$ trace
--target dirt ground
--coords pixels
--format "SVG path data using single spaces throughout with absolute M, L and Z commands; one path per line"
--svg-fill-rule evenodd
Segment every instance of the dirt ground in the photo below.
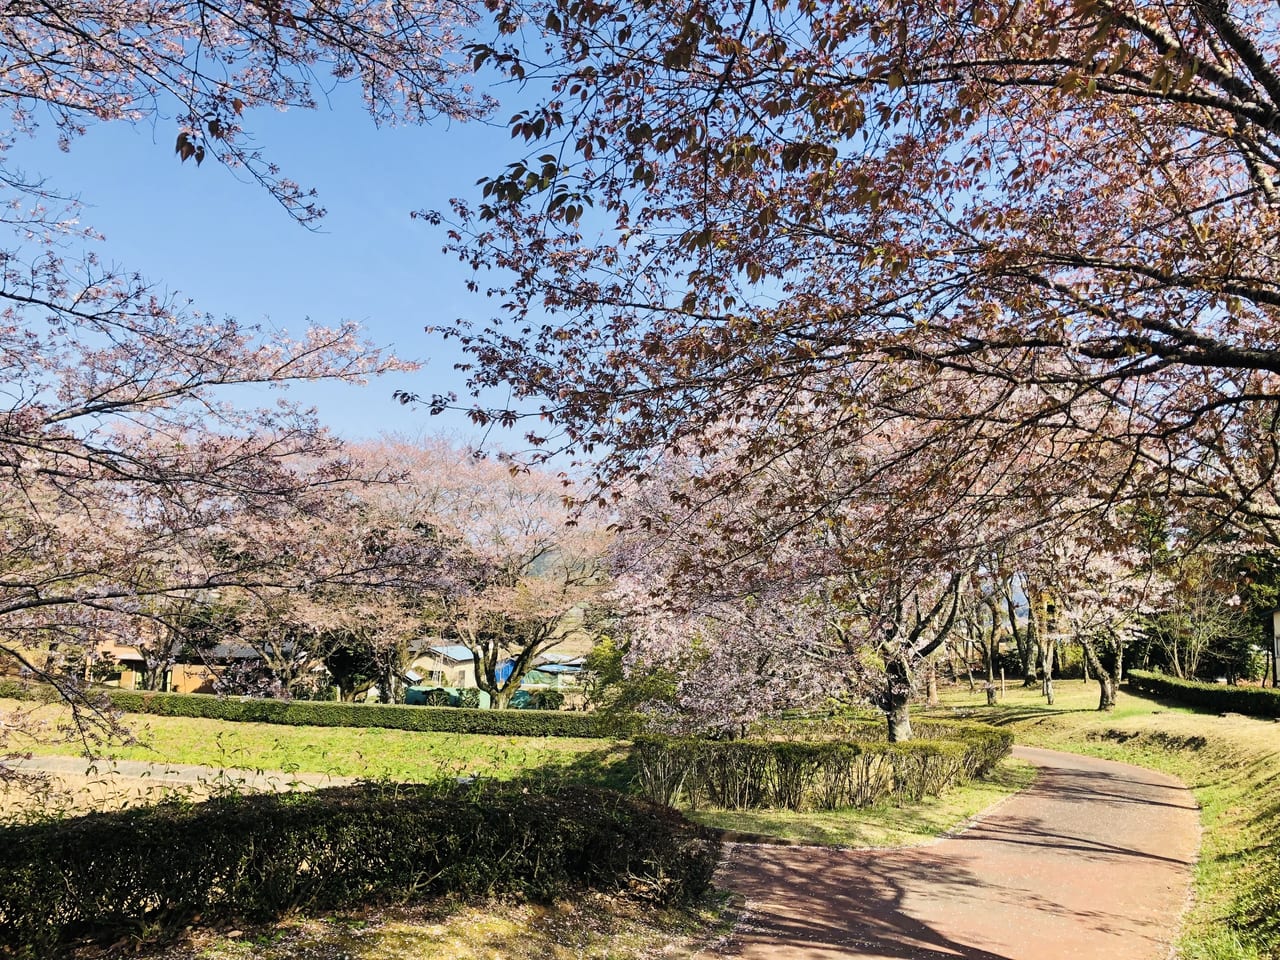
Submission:
M 152 803 L 171 798 L 198 800 L 220 793 L 295 790 L 349 782 L 347 778 L 202 766 L 104 760 L 91 761 L 80 757 L 39 757 L 13 763 L 16 769 L 36 779 L 0 786 L 0 819 L 20 819 L 32 816 L 83 814 Z

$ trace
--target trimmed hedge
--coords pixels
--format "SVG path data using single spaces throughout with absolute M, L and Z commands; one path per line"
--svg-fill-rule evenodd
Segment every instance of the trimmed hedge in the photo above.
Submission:
M 498 710 L 226 697 L 204 694 L 180 694 L 125 690 L 107 687 L 95 690 L 106 695 L 116 708 L 124 712 L 301 726 L 346 727 L 376 727 L 431 732 L 540 737 L 611 738 L 628 734 L 628 721 L 599 714 L 574 713 L 542 710 Z M 57 699 L 49 688 L 13 680 L 0 680 L 0 697 L 45 700 Z
M 1130 687 L 1141 692 L 1218 712 L 1231 712 L 1261 717 L 1280 718 L 1280 691 L 1270 688 L 1225 685 L 1186 680 L 1150 672 L 1131 670 L 1126 675 Z
M 303 794 L 238 796 L 185 805 L 167 804 L 32 825 L 0 827 L 0 954 L 26 960 L 64 955 L 78 944 L 128 939 L 162 940 L 190 924 L 269 920 L 295 910 L 319 911 L 447 893 L 465 895 L 515 894 L 542 901 L 585 887 L 668 903 L 691 900 L 707 890 L 719 853 L 718 842 L 676 812 L 604 790 L 565 785 L 539 794 L 513 784 L 472 788 L 364 783 Z
M 890 798 L 900 802 L 937 794 L 948 787 L 982 775 L 1010 751 L 1014 739 L 1009 732 L 976 724 L 919 724 L 935 738 L 898 743 L 841 740 L 785 741 L 756 739 L 727 741 L 653 736 L 636 736 L 634 744 L 638 787 L 643 797 L 669 805 L 682 795 L 693 808 L 705 804 L 724 809 L 771 807 L 824 810 L 870 806 Z

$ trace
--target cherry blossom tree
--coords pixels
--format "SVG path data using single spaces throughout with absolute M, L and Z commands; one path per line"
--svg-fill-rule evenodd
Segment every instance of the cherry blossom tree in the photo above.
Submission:
M 447 580 L 436 600 L 432 624 L 445 640 L 467 646 L 474 656 L 473 669 L 477 687 L 489 694 L 494 708 L 504 708 L 542 655 L 575 634 L 588 639 L 598 633 L 600 605 L 607 579 L 602 557 L 607 539 L 601 524 L 591 515 L 570 516 L 564 481 L 548 472 L 518 470 L 509 463 L 478 456 L 475 452 L 439 444 L 426 450 L 431 472 L 421 489 L 429 498 L 430 521 L 448 550 Z
M 147 3 L 130 0 L 89 0 L 70 4 L 18 3 L 7 8 L 0 29 L 0 109 L 8 119 L 0 143 L 1 224 L 13 232 L 0 250 L 0 651 L 27 674 L 54 682 L 86 719 L 105 718 L 99 704 L 80 698 L 85 656 L 107 638 L 130 638 L 158 605 L 216 590 L 280 589 L 334 573 L 321 548 L 296 557 L 301 529 L 327 509 L 328 490 L 353 478 L 354 469 L 308 409 L 284 401 L 261 411 L 236 406 L 234 390 L 324 379 L 356 381 L 407 365 L 372 348 L 352 324 L 273 333 L 203 312 L 139 273 L 107 265 L 92 230 L 79 224 L 79 208 L 53 185 L 19 170 L 10 155 L 17 139 L 51 132 L 65 150 L 95 122 L 149 123 L 171 131 L 179 161 L 217 160 L 254 180 L 295 219 L 309 224 L 324 212 L 312 194 L 282 173 L 250 136 L 255 110 L 312 107 L 330 82 L 357 83 L 374 121 L 403 122 L 475 115 L 487 105 L 466 90 L 454 51 L 473 17 L 466 6 L 417 0 L 409 3 Z
M 372 482 L 346 482 L 339 504 L 299 543 L 299 551 L 323 544 L 334 571 L 307 592 L 305 603 L 292 591 L 286 600 L 309 629 L 300 644 L 318 653 L 353 645 L 365 648 L 379 666 L 380 688 L 387 696 L 398 681 L 411 639 L 433 636 L 471 648 L 477 684 L 498 708 L 504 707 L 543 654 L 572 635 L 588 636 L 596 629 L 595 614 L 606 576 L 600 558 L 606 535 L 588 516 L 572 517 L 565 503 L 565 481 L 545 471 L 527 471 L 440 438 L 389 437 L 349 448 Z
M 854 577 L 840 619 L 840 640 L 855 650 L 862 646 L 874 655 L 873 667 L 864 683 L 872 703 L 885 713 L 890 742 L 911 740 L 910 703 L 920 691 L 920 670 L 927 667 L 929 657 L 942 646 L 955 626 L 965 575 L 962 569 L 942 575 L 917 571 L 898 562 L 880 570 Z
M 1198 677 L 1201 664 L 1215 646 L 1220 648 L 1250 634 L 1250 613 L 1241 602 L 1236 557 L 1202 550 L 1176 560 L 1169 572 L 1172 582 L 1165 602 L 1152 619 L 1148 631 L 1153 647 L 1161 656 L 1164 666 L 1177 677 L 1192 679 Z
M 0 29 L 0 107 L 10 118 L 0 145 L 0 181 L 11 196 L 57 199 L 41 182 L 23 177 L 7 159 L 15 138 L 38 133 L 42 122 L 51 122 L 60 145 L 67 149 L 91 125 L 104 122 L 150 123 L 171 132 L 180 161 L 216 160 L 261 184 L 292 216 L 306 223 L 324 215 L 314 193 L 287 178 L 255 141 L 249 124 L 255 111 L 315 108 L 332 83 L 355 83 L 370 114 L 378 123 L 423 123 L 437 117 L 464 118 L 485 110 L 489 102 L 471 95 L 457 51 L 476 15 L 467 5 L 420 0 L 391 4 L 354 0 L 320 3 L 292 0 L 214 4 L 203 0 L 182 0 L 160 6 L 144 0 L 85 0 L 68 4 L 21 3 L 9 8 Z M 50 227 L 49 211 L 10 206 L 9 223 Z
M 782 707 L 813 706 L 834 695 L 861 698 L 884 711 L 891 739 L 910 739 L 909 704 L 928 658 L 945 642 L 955 625 L 963 589 L 976 571 L 973 551 L 955 550 L 950 528 L 938 526 L 935 511 L 915 508 L 906 493 L 916 478 L 885 468 L 913 438 L 907 431 L 877 432 L 860 447 L 794 451 L 742 479 L 737 451 L 759 439 L 728 427 L 717 434 L 721 453 L 670 459 L 643 484 L 628 490 L 619 523 L 624 532 L 613 554 L 619 583 L 626 588 L 620 606 L 631 615 L 633 669 L 652 663 L 688 673 L 678 704 L 704 728 L 716 717 L 726 730 Z
M 818 602 L 781 590 L 736 597 L 691 599 L 680 603 L 664 603 L 655 593 L 653 580 L 645 584 L 629 576 L 620 578 L 614 600 L 626 642 L 625 674 L 633 679 L 656 675 L 671 678 L 671 690 L 657 689 L 661 697 L 626 704 L 645 713 L 652 724 L 679 732 L 739 737 L 755 721 L 787 709 L 819 707 L 850 691 L 851 672 L 831 622 Z
M 610 546 L 609 561 L 613 582 L 608 603 L 617 616 L 614 632 L 623 650 L 622 672 L 636 690 L 650 690 L 655 696 L 627 704 L 672 730 L 738 737 L 750 723 L 784 709 L 814 707 L 850 690 L 856 670 L 810 577 L 799 580 L 786 571 L 793 560 L 797 571 L 805 560 L 781 542 L 774 557 L 764 558 L 744 543 L 753 511 L 747 496 L 717 497 L 718 515 L 701 511 L 697 501 L 698 480 L 717 470 L 714 462 L 670 459 L 646 482 L 629 490 L 615 524 L 617 535 Z M 644 677 L 665 678 L 662 684 L 645 684 Z
M 1117 661 L 1133 625 L 1094 623 L 1103 596 L 1128 601 L 1132 618 L 1150 603 L 1142 534 L 1116 517 L 1158 501 L 1176 520 L 1171 544 L 1224 534 L 1267 548 L 1280 544 L 1276 482 L 1276 166 L 1280 162 L 1277 12 L 1260 1 L 1158 4 L 1144 0 L 975 0 L 887 5 L 671 2 L 643 7 L 542 1 L 504 6 L 495 40 L 475 48 L 476 58 L 545 90 L 543 103 L 512 118 L 512 132 L 529 151 L 484 182 L 479 202 L 458 201 L 449 219 L 449 246 L 471 262 L 503 311 L 486 323 L 446 328 L 472 355 L 472 387 L 512 386 L 520 405 L 474 416 L 528 422 L 535 449 L 592 457 L 601 488 L 616 495 L 657 472 L 663 456 L 721 457 L 685 497 L 715 522 L 684 576 L 692 580 L 752 561 L 765 569 L 797 530 L 816 531 L 889 473 L 899 482 L 872 525 L 930 549 L 936 566 L 952 572 L 979 550 L 1024 532 L 1007 570 L 1036 594 L 1071 589 L 1069 609 L 1095 671 L 1102 637 Z M 817 483 L 802 465 L 887 435 L 900 437 L 873 470 Z M 1056 628 L 1029 620 L 1024 634 L 1012 610 L 1009 626 L 1049 687 Z M 752 514 L 737 527 L 715 520 L 747 488 Z M 519 19 L 545 27 L 535 41 L 515 30 Z M 1041 571 L 1036 550 L 1055 559 Z
M 1095 531 L 1040 541 L 1027 558 L 1028 581 L 1035 585 L 1030 598 L 1030 613 L 1040 645 L 1047 684 L 1051 684 L 1052 646 L 1069 636 L 1080 642 L 1087 662 L 1100 687 L 1099 710 L 1113 710 L 1124 668 L 1126 651 L 1149 627 L 1152 614 L 1168 603 L 1175 587 L 1168 564 L 1161 557 L 1166 545 L 1154 533 L 1149 518 L 1132 511 L 1115 511 L 1106 521 L 1111 527 L 1101 539 Z
M 1159 500 L 1209 534 L 1226 528 L 1252 544 L 1280 544 L 1276 525 L 1277 254 L 1280 87 L 1277 11 L 1260 1 L 1152 3 L 1147 0 L 973 0 L 896 4 L 674 2 L 645 5 L 546 1 L 504 4 L 494 40 L 475 49 L 476 58 L 544 90 L 544 101 L 511 120 L 528 151 L 486 181 L 478 201 L 459 201 L 448 218 L 449 246 L 471 262 L 502 311 L 488 322 L 444 329 L 471 353 L 473 387 L 512 386 L 520 405 L 474 415 L 516 421 L 528 410 L 529 439 L 548 453 L 568 449 L 595 460 L 598 480 L 616 493 L 672 452 L 714 453 L 727 423 L 743 435 L 717 484 L 698 491 L 707 506 L 784 459 L 857 444 L 884 423 L 909 413 L 915 435 L 884 468 L 904 475 L 901 538 L 915 535 L 907 515 L 928 512 L 964 550 L 1000 501 L 1054 542 L 1095 512 L 1107 536 L 1124 536 L 1106 517 L 1118 506 Z M 774 530 L 823 505 L 777 495 L 762 518 Z M 824 484 L 835 508 L 853 487 Z M 543 25 L 535 40 L 517 24 Z

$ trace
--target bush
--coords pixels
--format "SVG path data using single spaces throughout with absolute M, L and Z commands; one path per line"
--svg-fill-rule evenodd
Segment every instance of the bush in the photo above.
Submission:
M 881 740 L 714 740 L 652 736 L 636 736 L 633 746 L 640 794 L 654 801 L 669 804 L 682 795 L 693 808 L 705 804 L 724 809 L 779 807 L 797 810 L 871 806 L 886 799 L 917 800 L 983 774 L 1010 751 L 1013 738 L 1009 732 L 977 724 L 920 723 L 932 738 L 892 744 Z
M 689 900 L 707 890 L 719 851 L 709 834 L 670 810 L 603 790 L 567 785 L 539 793 L 517 785 L 488 786 L 482 789 L 366 783 L 303 794 L 238 796 L 185 805 L 167 804 L 32 825 L 0 827 L 0 954 L 26 960 L 66 954 L 76 943 L 161 938 L 193 922 L 265 921 L 295 910 L 317 911 L 448 893 L 464 895 L 515 894 L 535 899 L 550 899 L 577 887 L 624 893 L 665 903 Z
M 535 693 L 533 698 L 532 708 L 540 710 L 560 710 L 563 706 L 565 699 L 564 694 L 557 690 L 547 690 Z
M 1127 675 L 1130 688 L 1155 696 L 1162 697 L 1217 712 L 1230 712 L 1263 717 L 1280 718 L 1280 691 L 1268 688 L 1233 686 L 1178 679 L 1174 677 L 1142 671 L 1130 670 Z
M 515 736 L 601 738 L 624 736 L 635 726 L 632 719 L 594 714 L 572 713 L 549 710 L 484 710 L 478 709 L 223 697 L 205 694 L 178 694 L 99 688 L 95 691 L 107 696 L 115 708 L 124 712 L 301 726 L 348 727 L 378 727 L 418 731 Z M 48 687 L 11 680 L 0 680 L 0 698 L 55 700 L 57 695 Z

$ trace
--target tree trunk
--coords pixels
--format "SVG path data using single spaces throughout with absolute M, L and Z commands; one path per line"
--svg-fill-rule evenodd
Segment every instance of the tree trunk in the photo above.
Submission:
M 501 710 L 508 709 L 512 697 L 518 688 L 508 684 L 500 689 L 493 688 L 488 691 L 490 696 L 490 709 Z
M 940 706 L 940 699 L 938 689 L 936 662 L 930 660 L 926 666 L 926 706 L 931 708 Z
M 139 674 L 139 681 L 141 689 L 148 691 L 160 691 L 168 668 L 168 664 L 153 666 L 147 663 Z
M 1026 629 L 1019 630 L 1016 607 L 1011 592 L 1006 590 L 1005 601 L 1010 630 L 1023 672 L 1023 687 L 1032 687 L 1036 682 L 1036 657 L 1034 637 L 1034 626 L 1029 616 Z
M 1042 646 L 1042 663 L 1043 683 L 1042 692 L 1046 699 L 1048 705 L 1054 705 L 1054 691 L 1053 684 L 1055 645 L 1053 641 L 1049 641 L 1046 645 Z
M 1039 668 L 1041 659 L 1039 644 L 1039 639 L 1033 619 L 1029 618 L 1027 626 L 1022 635 L 1023 640 L 1019 647 L 1019 658 L 1024 668 L 1024 687 L 1032 687 L 1041 681 Z
M 1115 708 L 1116 702 L 1117 679 L 1121 664 L 1119 651 L 1117 651 L 1117 670 L 1114 676 L 1106 670 L 1098 657 L 1092 641 L 1080 638 L 1087 662 L 1092 666 L 1100 687 L 1100 700 L 1098 710 L 1103 711 L 1109 711 Z
M 1115 708 L 1116 704 L 1116 685 L 1114 679 L 1108 675 L 1103 673 L 1099 675 L 1100 691 L 1100 700 L 1098 709 L 1101 711 L 1109 711 Z
M 910 679 L 906 664 L 899 660 L 891 660 L 887 666 L 887 680 L 884 697 L 884 707 L 888 728 L 888 740 L 893 743 L 909 741 L 912 737 L 909 708 L 911 689 Z
M 886 714 L 888 726 L 888 738 L 891 743 L 905 742 L 912 739 L 912 731 L 909 710 L 909 700 L 904 698 L 899 701 L 893 702 Z

